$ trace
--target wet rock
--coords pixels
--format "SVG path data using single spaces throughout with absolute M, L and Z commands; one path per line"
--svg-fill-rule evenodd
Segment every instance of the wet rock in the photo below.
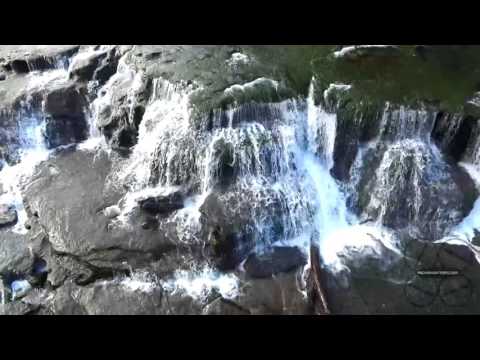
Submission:
M 85 101 L 83 97 L 73 84 L 67 84 L 48 89 L 44 97 L 44 109 L 47 114 L 45 129 L 45 134 L 48 148 L 53 148 L 64 145 L 81 142 L 87 138 L 88 134 L 88 126 L 86 122 L 84 113 Z
M 84 270 L 77 265 L 67 266 L 68 272 L 59 271 L 57 283 L 63 281 L 64 277 L 76 277 L 82 282 L 87 282 L 99 275 L 124 268 L 123 262 L 127 261 L 132 264 L 148 262 L 163 252 L 171 249 L 174 243 L 161 232 L 146 232 L 141 227 L 142 218 L 131 217 L 131 226 L 123 226 L 111 221 L 103 212 L 107 204 L 118 203 L 123 193 L 111 188 L 111 184 L 106 180 L 112 168 L 112 158 L 105 152 L 95 153 L 70 150 L 58 151 L 56 156 L 41 164 L 35 176 L 27 183 L 23 194 L 25 203 L 30 215 L 37 214 L 39 222 L 49 235 L 48 240 L 54 251 L 66 255 L 72 256 L 82 264 L 88 265 Z
M 159 214 L 164 215 L 171 213 L 184 207 L 184 198 L 182 192 L 175 192 L 169 195 L 153 197 L 141 200 L 139 202 L 141 209 L 148 213 L 155 215 Z
M 246 256 L 252 249 L 254 245 L 254 239 L 252 234 L 248 228 L 249 216 L 248 212 L 244 212 L 239 209 L 233 209 L 231 205 L 216 194 L 209 195 L 200 209 L 201 217 L 200 221 L 207 232 L 207 236 L 212 247 L 212 255 L 216 264 L 220 270 L 230 270 L 235 268 Z M 244 203 L 243 206 L 248 205 Z
M 434 128 L 432 132 L 432 137 L 443 151 L 450 156 L 456 161 L 461 161 L 472 138 L 476 133 L 476 129 L 478 129 L 478 122 L 473 119 L 472 117 L 459 114 L 438 113 Z
M 59 314 L 112 315 L 159 315 L 164 313 L 164 308 L 162 300 L 162 289 L 159 287 L 155 288 L 150 291 L 132 290 L 119 281 L 100 281 L 88 286 L 82 287 L 70 283 L 63 286 L 57 290 L 53 302 L 53 313 Z
M 363 210 L 367 218 L 380 219 L 383 224 L 396 230 L 407 229 L 414 236 L 419 236 L 425 239 L 438 240 L 450 229 L 461 221 L 471 210 L 476 197 L 476 191 L 473 182 L 455 165 L 450 165 L 445 162 L 438 150 L 415 140 L 405 140 L 386 147 L 382 150 L 378 148 L 370 150 L 377 153 L 371 160 L 364 158 L 366 169 L 370 160 L 378 163 L 373 166 L 375 171 L 365 170 L 359 189 L 360 199 L 359 207 Z
M 275 247 L 269 251 L 268 249 L 265 253 L 259 254 L 255 253 L 249 256 L 244 264 L 244 267 L 247 275 L 253 278 L 267 278 L 280 273 L 285 273 L 297 269 L 302 266 L 307 264 L 307 260 L 305 254 L 299 249 L 295 247 Z
M 62 116 L 60 117 L 48 117 L 45 122 L 45 135 L 47 147 L 51 149 L 64 145 L 78 143 L 87 139 L 88 135 L 88 129 L 83 117 L 78 117 Z
M 95 72 L 102 61 L 107 57 L 108 53 L 107 51 L 93 51 L 91 52 L 78 54 L 73 60 L 70 66 L 69 71 L 69 77 L 76 81 L 80 81 L 87 82 L 92 80 Z
M 17 222 L 17 214 L 16 210 L 14 206 L 4 205 L 0 205 L 0 228 L 13 225 Z
M 44 110 L 50 115 L 54 117 L 60 117 L 65 116 L 78 117 L 83 115 L 83 110 L 86 104 L 84 98 L 76 88 L 74 84 L 68 84 L 56 86 L 52 88 L 49 88 L 44 96 Z

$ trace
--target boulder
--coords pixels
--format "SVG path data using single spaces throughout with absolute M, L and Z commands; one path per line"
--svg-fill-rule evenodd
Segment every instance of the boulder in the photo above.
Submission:
M 244 268 L 248 276 L 255 278 L 268 278 L 276 274 L 289 272 L 307 264 L 306 256 L 298 247 L 273 247 L 273 249 L 265 251 L 266 252 L 260 254 L 254 253 L 248 257 L 244 264 Z
M 150 214 L 155 215 L 159 214 L 164 215 L 171 213 L 184 207 L 184 198 L 182 192 L 175 192 L 169 195 L 153 197 L 145 199 L 140 200 L 139 204 L 142 210 Z

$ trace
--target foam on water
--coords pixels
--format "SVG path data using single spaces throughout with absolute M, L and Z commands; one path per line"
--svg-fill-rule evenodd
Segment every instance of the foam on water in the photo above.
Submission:
M 181 291 L 194 298 L 206 298 L 212 289 L 217 290 L 225 299 L 233 299 L 239 295 L 240 289 L 239 279 L 234 274 L 222 274 L 208 267 L 204 267 L 199 271 L 177 271 L 173 278 L 164 283 L 163 286 L 167 291 L 174 293 Z

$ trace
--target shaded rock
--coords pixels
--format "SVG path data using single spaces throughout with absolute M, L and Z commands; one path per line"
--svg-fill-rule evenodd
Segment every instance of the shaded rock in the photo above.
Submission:
M 267 278 L 277 274 L 289 272 L 298 268 L 304 265 L 306 265 L 307 261 L 305 254 L 301 250 L 296 247 L 275 247 L 269 251 L 268 249 L 265 253 L 259 254 L 255 253 L 249 256 L 244 264 L 244 267 L 247 275 L 253 278 Z
M 13 71 L 18 74 L 24 74 L 29 72 L 30 71 L 29 68 L 28 63 L 26 60 L 22 60 L 18 59 L 10 62 L 10 66 Z
M 438 113 L 434 128 L 432 132 L 432 137 L 443 151 L 450 156 L 456 161 L 461 161 L 467 149 L 472 137 L 476 134 L 476 129 L 478 129 L 478 122 L 474 120 L 471 116 L 443 113 Z
M 88 134 L 88 127 L 83 110 L 86 104 L 83 97 L 73 84 L 67 84 L 48 89 L 44 96 L 44 110 L 48 115 L 46 119 L 45 134 L 48 148 L 53 148 L 64 145 L 81 142 L 87 138 Z
M 50 115 L 54 117 L 68 116 L 73 117 L 77 117 L 83 115 L 83 110 L 86 104 L 84 98 L 76 88 L 74 84 L 67 84 L 48 89 L 46 94 L 44 96 L 44 110 Z
M 148 213 L 155 215 L 159 214 L 163 215 L 171 213 L 184 207 L 184 201 L 183 194 L 179 192 L 175 192 L 171 194 L 164 196 L 160 196 L 144 199 L 139 201 L 139 204 L 142 210 L 146 211 Z
M 2 81 L 6 79 L 6 74 L 2 72 L 0 72 L 0 81 Z
M 67 145 L 80 142 L 86 140 L 88 136 L 88 127 L 83 117 L 58 116 L 56 117 L 47 117 L 45 123 L 45 136 L 47 147 L 51 149 L 64 145 Z
M 13 225 L 17 222 L 17 212 L 14 206 L 2 205 L 0 205 L 0 228 Z

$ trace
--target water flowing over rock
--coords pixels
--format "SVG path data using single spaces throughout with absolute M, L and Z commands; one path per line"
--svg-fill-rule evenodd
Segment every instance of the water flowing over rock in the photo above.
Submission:
M 1 312 L 9 314 L 276 314 L 422 312 L 416 304 L 428 296 L 417 292 L 418 268 L 430 270 L 437 260 L 479 280 L 478 264 L 480 135 L 477 118 L 471 107 L 454 113 L 430 104 L 408 105 L 355 99 L 356 86 L 342 83 L 325 84 L 323 74 L 309 74 L 311 86 L 299 89 L 291 71 L 275 66 L 247 46 L 101 46 L 62 47 L 51 53 L 36 47 L 28 57 L 14 52 L 3 64 L 7 75 L 0 88 L 10 90 L 0 97 L 0 274 Z M 402 56 L 400 45 L 359 45 L 328 52 L 328 61 L 361 60 L 373 57 L 394 58 Z M 443 300 L 426 305 L 423 311 L 449 313 L 448 305 L 469 297 L 458 276 L 438 291 Z M 462 287 L 462 296 L 449 293 L 451 287 Z M 312 295 L 312 278 L 322 294 Z M 465 309 L 479 309 L 475 298 Z M 318 295 L 328 309 L 318 310 Z

